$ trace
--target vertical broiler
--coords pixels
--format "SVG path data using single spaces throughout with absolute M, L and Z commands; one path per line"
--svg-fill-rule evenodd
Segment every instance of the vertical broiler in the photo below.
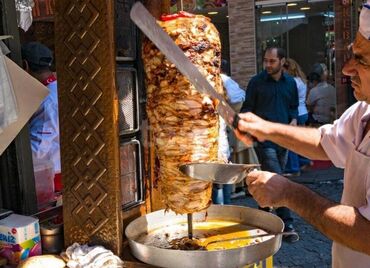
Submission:
M 159 186 L 166 210 L 156 212 L 140 217 L 129 224 L 125 232 L 134 256 L 147 263 L 164 267 L 210 267 L 237 267 L 263 259 L 275 253 L 281 246 L 281 235 L 263 237 L 263 239 L 219 247 L 215 246 L 212 250 L 202 247 L 193 247 L 194 244 L 208 243 L 213 239 L 227 238 L 257 233 L 277 233 L 282 231 L 283 223 L 274 215 L 253 209 L 241 207 L 210 206 L 212 185 L 206 181 L 194 180 L 180 172 L 179 167 L 183 164 L 195 162 L 218 162 L 218 152 L 219 114 L 224 116 L 227 124 L 236 126 L 238 117 L 224 101 L 220 74 L 221 48 L 217 31 L 208 18 L 183 12 L 169 16 L 164 16 L 157 26 L 156 22 L 140 3 L 135 3 L 130 15 L 134 21 L 153 42 L 144 41 L 142 54 L 146 78 L 147 98 L 147 111 L 151 130 L 153 134 L 156 153 L 159 160 Z M 186 56 L 182 63 L 190 68 L 182 68 L 177 59 L 170 61 L 174 43 L 177 50 L 180 47 L 181 57 Z M 188 235 L 185 227 L 190 220 L 194 228 L 194 238 L 186 240 L 182 245 L 172 243 L 181 240 Z M 163 46 L 152 40 L 160 41 L 169 37 L 173 40 Z M 192 63 L 196 66 L 196 78 L 192 77 Z M 144 30 L 138 21 L 144 21 Z M 163 29 L 169 36 L 163 36 Z M 152 34 L 146 32 L 154 29 Z
M 209 96 L 198 92 L 185 76 L 181 74 L 173 63 L 169 61 L 151 41 L 145 40 L 142 53 L 146 77 L 147 97 L 147 111 L 151 129 L 154 135 L 154 142 L 159 160 L 159 185 L 166 207 L 179 214 L 199 212 L 207 208 L 210 204 L 212 185 L 207 182 L 193 180 L 179 171 L 179 166 L 184 163 L 193 162 L 216 162 L 218 155 L 218 142 L 219 120 L 216 110 L 217 101 Z M 217 30 L 206 17 L 199 15 L 192 15 L 182 12 L 180 16 L 165 16 L 159 23 L 190 60 L 201 70 L 203 74 L 219 93 L 224 94 L 220 76 L 221 46 Z

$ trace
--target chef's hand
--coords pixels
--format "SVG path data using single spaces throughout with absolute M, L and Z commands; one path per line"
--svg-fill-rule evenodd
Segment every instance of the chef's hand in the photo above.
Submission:
M 258 203 L 260 207 L 280 207 L 285 206 L 284 203 L 286 196 L 289 187 L 290 181 L 284 177 L 274 173 L 263 171 L 253 171 L 247 174 L 246 183 L 248 186 L 248 191 Z
M 249 146 L 253 144 L 253 138 L 247 135 L 244 133 L 248 133 L 261 142 L 265 140 L 268 133 L 268 128 L 269 122 L 264 120 L 261 118 L 252 113 L 248 112 L 249 113 L 243 113 L 239 114 L 240 119 L 241 119 L 238 124 L 238 128 L 235 132 L 236 137 L 247 145 L 249 145 Z

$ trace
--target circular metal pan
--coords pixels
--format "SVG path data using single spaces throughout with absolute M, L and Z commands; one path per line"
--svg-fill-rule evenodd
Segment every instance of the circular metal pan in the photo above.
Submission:
M 195 268 L 201 267 L 226 268 L 233 268 L 240 267 L 257 262 L 275 254 L 280 249 L 281 243 L 281 235 L 274 236 L 259 243 L 240 248 L 212 251 L 180 250 L 166 249 L 148 245 L 138 242 L 139 238 L 159 228 L 187 221 L 187 215 L 177 215 L 172 212 L 167 212 L 161 210 L 140 217 L 131 222 L 127 227 L 125 231 L 132 253 L 136 258 L 145 263 L 160 267 Z M 268 232 L 275 233 L 283 231 L 284 225 L 280 218 L 270 213 L 247 207 L 212 205 L 206 211 L 193 214 L 193 221 L 216 220 L 232 221 L 262 229 Z

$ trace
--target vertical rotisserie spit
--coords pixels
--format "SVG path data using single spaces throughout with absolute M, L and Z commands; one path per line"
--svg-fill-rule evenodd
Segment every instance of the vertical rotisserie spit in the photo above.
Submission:
M 198 93 L 185 77 L 164 56 L 150 41 L 146 40 L 143 45 L 143 60 L 146 77 L 147 97 L 147 110 L 151 129 L 154 135 L 154 142 L 156 149 L 156 154 L 159 159 L 159 187 L 167 208 L 181 214 L 197 212 L 206 209 L 210 204 L 212 184 L 205 182 L 193 180 L 181 173 L 178 168 L 182 164 L 190 162 L 217 162 L 219 119 L 215 108 L 217 103 L 208 96 Z M 223 89 L 220 74 L 221 48 L 219 35 L 216 29 L 209 19 L 200 15 L 193 15 L 186 13 L 181 13 L 176 15 L 164 16 L 159 23 L 186 55 L 200 70 L 219 93 L 223 93 Z

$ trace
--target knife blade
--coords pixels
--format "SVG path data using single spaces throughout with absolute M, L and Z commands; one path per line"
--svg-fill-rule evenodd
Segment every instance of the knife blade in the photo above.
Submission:
M 219 94 L 201 73 L 195 65 L 186 57 L 184 53 L 174 42 L 171 38 L 158 24 L 156 20 L 140 2 L 136 2 L 133 6 L 130 12 L 130 16 L 132 20 L 141 30 L 156 46 L 178 69 L 194 86 L 197 91 L 206 94 L 219 101 L 217 108 L 218 113 L 222 116 L 226 123 L 234 129 L 237 129 L 240 118 L 236 112 L 231 108 L 222 95 Z

